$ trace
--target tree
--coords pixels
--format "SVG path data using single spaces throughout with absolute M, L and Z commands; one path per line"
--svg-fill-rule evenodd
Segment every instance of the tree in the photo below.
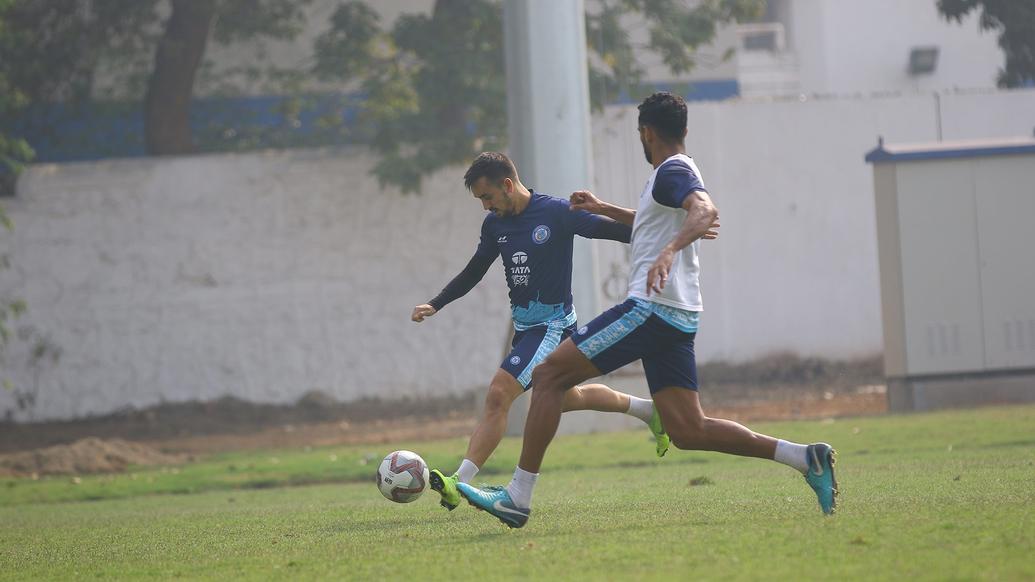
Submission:
M 220 73 L 224 87 L 232 76 L 253 84 L 260 78 L 291 93 L 300 91 L 308 77 L 343 83 L 363 94 L 362 125 L 353 132 L 369 141 L 381 157 L 374 171 L 383 184 L 395 184 L 407 192 L 418 191 L 423 176 L 447 165 L 464 162 L 483 149 L 502 149 L 506 142 L 506 102 L 502 46 L 501 4 L 499 0 L 436 0 L 430 14 L 403 14 L 388 31 L 383 29 L 371 1 L 350 0 L 337 5 L 328 30 L 315 40 L 312 66 L 292 70 L 270 66 L 261 50 L 255 51 L 255 63 Z M 314 0 L 0 0 L 0 53 L 0 80 L 7 79 L 11 89 L 30 103 L 81 102 L 98 93 L 98 78 L 109 79 L 105 86 L 120 88 L 114 96 L 143 101 L 146 151 L 153 154 L 180 154 L 196 150 L 189 122 L 189 107 L 197 82 L 210 76 L 214 66 L 205 56 L 209 46 L 294 39 L 305 24 L 304 7 Z M 757 17 L 765 0 L 699 0 L 690 8 L 684 0 L 597 0 L 586 20 L 591 54 L 591 86 L 594 105 L 599 107 L 624 91 L 635 95 L 644 74 L 624 23 L 636 18 L 650 33 L 644 49 L 657 54 L 674 73 L 687 72 L 696 65 L 696 49 L 714 38 L 717 25 Z M 302 99 L 288 103 L 297 115 Z M 0 107 L 0 124 L 6 112 Z
M 195 149 L 188 120 L 189 108 L 197 76 L 210 66 L 203 60 L 209 42 L 224 46 L 245 40 L 293 40 L 305 24 L 304 9 L 313 0 L 2 0 L 0 7 L 0 30 L 9 31 L 0 38 L 0 78 L 7 78 L 9 89 L 19 92 L 28 103 L 82 103 L 97 93 L 97 79 L 108 77 L 108 86 L 117 88 L 110 96 L 144 101 L 145 139 L 149 154 L 182 154 Z M 259 78 L 291 79 L 290 73 L 266 64 L 262 50 L 256 52 L 254 64 L 221 73 L 252 82 Z
M 1018 87 L 1035 85 L 1035 3 L 1030 0 L 938 0 L 937 5 L 939 11 L 947 19 L 962 23 L 964 17 L 976 10 L 980 10 L 979 25 L 982 30 L 997 31 L 999 34 L 998 43 L 1005 53 L 1006 60 L 1004 68 L 1000 69 L 998 76 L 998 86 L 1003 87 Z
M 10 136 L 0 129 L 0 195 L 8 195 L 13 193 L 15 181 L 24 164 L 32 159 L 33 151 L 24 140 Z M 14 115 L 23 109 L 27 103 L 26 96 L 9 82 L 4 70 L 0 67 L 0 119 Z M 4 20 L 0 18 L 0 46 L 4 45 L 12 33 L 9 27 L 5 26 Z M 0 0 L 0 14 L 4 13 L 15 0 Z M 0 223 L 9 227 L 9 221 L 2 207 L 0 207 Z
M 338 7 L 329 30 L 315 41 L 315 71 L 324 79 L 350 80 L 358 77 L 364 95 L 363 116 L 372 134 L 371 144 L 381 157 L 374 171 L 381 183 L 397 185 L 405 192 L 419 192 L 422 177 L 439 168 L 469 160 L 482 149 L 502 149 L 506 142 L 506 102 L 502 40 L 501 2 L 494 0 L 436 0 L 431 15 L 402 15 L 389 31 L 379 31 L 380 22 L 357 1 L 345 2 Z M 657 53 L 673 73 L 687 72 L 696 65 L 695 50 L 713 39 L 718 25 L 758 17 L 764 7 L 764 0 L 702 0 L 692 7 L 679 0 L 599 0 L 597 10 L 587 15 L 587 36 L 591 53 L 591 89 L 594 106 L 599 107 L 622 91 L 637 92 L 644 73 L 624 22 L 639 17 L 650 31 L 646 51 Z
M 189 153 L 195 150 L 189 123 L 189 108 L 194 88 L 195 78 L 202 63 L 209 38 L 218 44 L 227 45 L 244 40 L 261 38 L 291 41 L 304 27 L 304 7 L 313 0 L 171 0 L 172 9 L 156 51 L 153 71 L 149 78 L 145 102 L 145 136 L 148 152 L 156 155 Z M 262 74 L 273 76 L 282 71 L 272 67 Z

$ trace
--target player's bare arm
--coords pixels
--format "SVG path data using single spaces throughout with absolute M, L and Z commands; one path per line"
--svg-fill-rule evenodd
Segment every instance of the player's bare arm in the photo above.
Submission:
M 635 210 L 609 204 L 599 200 L 591 191 L 581 190 L 573 193 L 570 197 L 570 205 L 572 210 L 584 210 L 591 213 L 605 216 L 623 224 L 631 226 L 636 214 Z M 713 240 L 718 238 L 719 234 L 718 229 L 721 225 L 717 217 L 709 226 L 709 228 L 700 238 L 706 240 Z
M 647 278 L 647 294 L 654 292 L 660 292 L 665 286 L 674 257 L 677 252 L 699 239 L 704 238 L 714 225 L 718 226 L 718 211 L 707 192 L 695 190 L 683 201 L 683 207 L 687 212 L 687 216 L 677 235 L 663 249 L 649 270 Z
M 601 215 L 626 225 L 631 226 L 634 220 L 636 212 L 634 210 L 614 205 L 601 201 L 591 192 L 587 190 L 581 190 L 572 193 L 569 200 L 571 210 L 584 210 L 593 214 Z

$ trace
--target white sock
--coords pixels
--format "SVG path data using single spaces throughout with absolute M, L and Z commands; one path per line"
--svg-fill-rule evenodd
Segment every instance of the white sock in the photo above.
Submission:
M 807 452 L 807 445 L 794 443 L 783 440 L 778 440 L 774 457 L 774 460 L 792 467 L 804 474 L 808 471 Z
M 456 472 L 460 482 L 465 483 L 469 483 L 476 475 L 479 471 L 479 467 L 469 460 L 465 458 Z
M 647 424 L 650 420 L 653 413 L 653 402 L 649 399 L 644 399 L 629 395 L 630 402 L 627 414 L 637 417 Z
M 517 466 L 510 484 L 506 488 L 516 506 L 520 508 L 530 508 L 531 504 L 532 493 L 539 474 L 525 471 Z

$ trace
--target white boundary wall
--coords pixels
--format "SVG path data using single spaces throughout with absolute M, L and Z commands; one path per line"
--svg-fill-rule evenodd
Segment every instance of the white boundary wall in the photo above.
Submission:
M 255 401 L 292 402 L 308 390 L 321 389 L 340 399 L 442 395 L 484 386 L 499 363 L 508 331 L 507 291 L 497 264 L 471 294 L 420 326 L 408 321 L 411 307 L 430 298 L 465 265 L 476 244 L 482 211 L 462 186 L 462 167 L 432 176 L 422 197 L 382 191 L 368 173 L 373 159 L 360 149 L 299 151 L 34 166 L 22 177 L 17 198 L 4 201 L 17 229 L 3 237 L 14 267 L 0 275 L 2 289 L 26 298 L 31 311 L 23 320 L 48 333 L 64 352 L 58 365 L 42 368 L 36 418 L 64 418 L 168 401 L 215 398 L 228 394 Z M 881 351 L 881 333 L 872 172 L 862 159 L 881 133 L 890 143 L 937 139 L 936 104 L 930 96 L 898 99 L 776 103 L 735 102 L 691 105 L 689 147 L 722 211 L 722 239 L 704 244 L 703 261 L 706 311 L 698 344 L 699 359 L 746 359 L 781 350 L 826 357 L 862 356 Z M 596 184 L 601 197 L 630 205 L 650 171 L 637 140 L 635 107 L 612 108 L 594 120 Z M 945 139 L 1029 135 L 1035 123 L 1035 91 L 941 97 L 942 129 Z M 619 244 L 600 243 L 602 282 L 624 289 L 625 262 Z M 24 385 L 33 381 L 21 350 L 9 354 L 9 378 Z M 0 390 L 0 414 L 15 407 L 11 394 Z
M 30 304 L 30 322 L 49 333 L 64 352 L 58 365 L 42 372 L 38 417 L 63 417 L 170 401 L 216 398 L 228 394 L 255 401 L 291 402 L 310 389 L 321 389 L 339 398 L 420 396 L 465 391 L 490 378 L 501 356 L 509 321 L 505 283 L 497 264 L 470 296 L 420 326 L 408 320 L 413 306 L 431 299 L 466 263 L 476 246 L 482 210 L 462 185 L 462 168 L 432 177 L 424 197 L 382 192 L 368 172 L 373 158 L 354 151 L 302 151 L 37 166 L 30 169 L 19 184 L 19 198 L 5 202 L 16 225 L 12 257 L 15 269 L 3 275 Z M 0 394 L 0 411 L 13 405 L 8 394 Z M 30 381 L 26 370 L 17 370 L 20 382 Z

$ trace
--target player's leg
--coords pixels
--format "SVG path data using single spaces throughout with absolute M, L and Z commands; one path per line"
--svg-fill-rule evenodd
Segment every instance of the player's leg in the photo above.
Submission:
M 688 450 L 708 450 L 743 456 L 773 459 L 776 446 L 776 439 L 753 431 L 733 421 L 706 417 L 701 407 L 697 391 L 674 386 L 663 388 L 654 394 L 655 401 L 673 444 L 679 449 Z
M 563 412 L 586 410 L 623 413 L 638 418 L 646 423 L 655 439 L 657 457 L 663 457 L 669 449 L 670 442 L 652 400 L 641 398 L 617 391 L 601 383 L 593 383 L 576 386 L 566 391 L 563 406 Z M 576 333 L 576 325 L 565 328 L 564 339 Z
M 632 400 L 631 396 L 612 389 L 604 384 L 592 383 L 573 387 L 565 393 L 563 404 L 563 412 L 587 410 L 605 412 L 628 413 Z M 645 400 L 649 405 L 650 400 L 640 399 Z
M 816 493 L 823 513 L 832 513 L 836 505 L 836 482 L 833 476 L 833 449 L 825 443 L 806 445 L 789 442 L 756 432 L 734 421 L 705 416 L 699 398 L 693 349 L 693 336 L 686 341 L 676 343 L 643 359 L 644 367 L 654 400 L 674 445 L 679 449 L 714 451 L 741 456 L 771 459 L 788 465 L 803 473 Z
M 465 483 L 458 484 L 458 491 L 470 504 L 491 514 L 510 527 L 519 528 L 524 526 L 530 514 L 531 497 L 543 456 L 556 431 L 562 413 L 566 391 L 580 381 L 600 375 L 600 371 L 567 339 L 541 364 L 536 367 L 533 376 L 534 389 L 532 390 L 530 407 L 525 426 L 523 447 L 519 464 L 510 483 L 505 487 L 476 488 Z
M 655 440 L 657 457 L 662 457 L 666 454 L 669 448 L 670 441 L 659 415 L 653 404 L 652 400 L 641 398 L 617 391 L 603 384 L 593 383 L 576 386 L 566 391 L 563 406 L 563 412 L 586 410 L 605 412 L 618 412 L 627 414 L 638 418 L 647 424 Z
M 564 327 L 558 324 L 530 328 L 516 332 L 512 341 L 512 349 L 503 360 L 491 383 L 485 399 L 484 410 L 470 439 L 465 456 L 456 472 L 449 477 L 437 469 L 431 469 L 429 480 L 431 488 L 440 493 L 442 506 L 452 510 L 459 504 L 460 496 L 456 486 L 460 483 L 469 483 L 498 446 L 506 431 L 508 414 L 513 401 L 530 387 L 533 367 L 556 347 L 565 333 Z
M 531 496 L 545 452 L 555 434 L 563 408 L 566 392 L 583 380 L 611 371 L 639 358 L 641 343 L 637 336 L 639 327 L 650 315 L 650 307 L 630 299 L 600 315 L 580 330 L 574 337 L 564 341 L 543 363 L 536 367 L 533 376 L 534 388 L 525 427 L 523 446 L 519 464 L 508 487 L 493 487 L 481 489 L 465 484 L 459 486 L 460 493 L 473 505 L 496 517 L 510 527 L 523 527 L 530 514 Z
M 543 363 L 537 366 L 533 374 L 533 383 L 535 387 L 532 391 L 528 415 L 526 421 L 522 451 L 519 463 L 520 468 L 532 473 L 538 473 L 546 450 L 555 435 L 568 391 L 578 383 L 602 374 L 578 349 L 570 339 L 564 341 Z
M 452 511 L 459 505 L 460 495 L 456 487 L 457 483 L 467 483 L 471 481 L 501 441 L 506 429 L 509 410 L 514 400 L 523 393 L 523 386 L 509 373 L 501 369 L 495 374 L 486 394 L 484 408 L 470 439 L 464 458 L 455 472 L 448 476 L 439 469 L 431 469 L 429 476 L 430 488 L 441 495 L 440 505 Z
M 478 468 L 482 467 L 500 443 L 506 431 L 509 411 L 515 399 L 523 393 L 525 389 L 512 375 L 503 369 L 499 369 L 494 376 L 484 402 L 484 410 L 470 439 L 465 457 Z M 461 481 L 468 483 L 475 474 L 461 475 Z

